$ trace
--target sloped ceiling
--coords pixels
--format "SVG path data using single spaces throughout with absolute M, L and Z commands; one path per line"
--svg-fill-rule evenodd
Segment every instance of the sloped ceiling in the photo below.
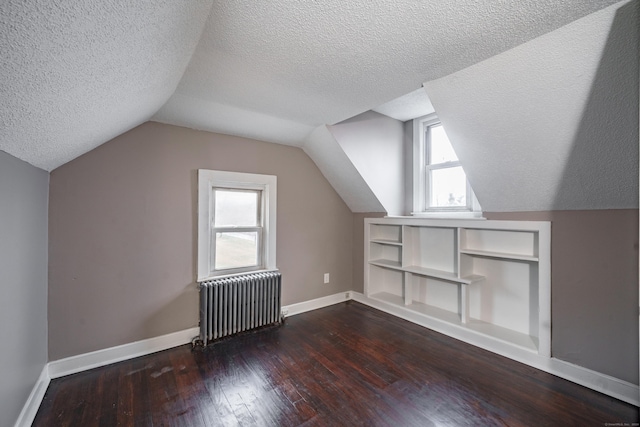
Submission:
M 304 139 L 292 140 L 291 135 L 298 135 L 301 129 L 294 128 L 282 119 L 315 129 L 319 125 L 337 123 L 419 88 L 423 81 L 441 77 L 508 49 L 612 3 L 601 0 L 548 0 L 509 2 L 486 0 L 447 1 L 435 0 L 417 2 L 409 0 L 387 2 L 363 0 L 349 1 L 295 2 L 277 1 L 265 2 L 216 0 L 209 20 L 194 56 L 174 96 L 153 119 L 161 121 L 225 133 L 233 132 L 240 121 L 245 129 L 244 136 L 276 142 L 302 145 Z M 233 122 L 217 120 L 219 105 L 246 111 Z M 182 118 L 185 100 L 189 98 L 211 114 Z M 268 129 L 252 126 L 249 112 L 266 114 L 274 117 Z
M 389 215 L 403 215 L 405 203 L 405 143 L 404 126 L 402 122 L 373 111 L 368 111 L 349 119 L 328 127 L 330 132 L 344 154 L 362 178 L 364 183 L 369 187 L 383 208 L 383 210 L 351 210 L 355 212 L 385 212 Z M 358 193 L 353 189 L 347 193 L 347 197 L 352 198 Z M 346 183 L 353 185 L 354 180 L 350 180 Z M 343 196 L 343 200 L 349 200 Z
M 3 0 L 0 4 L 0 149 L 45 170 L 51 170 L 149 119 L 173 93 L 194 51 L 211 6 L 211 1 L 178 2 L 171 0 L 137 1 L 123 0 L 95 1 L 91 0 L 65 1 Z
M 614 5 L 475 65 L 440 79 L 425 83 L 425 88 L 458 154 L 480 203 L 485 211 L 527 211 L 585 209 L 638 208 L 638 4 L 635 0 Z
M 158 121 L 300 146 L 308 134 L 320 125 L 337 123 L 419 88 L 422 82 L 448 75 L 548 32 L 615 2 L 608 0 L 534 0 L 501 3 L 494 0 L 358 1 L 327 0 L 322 2 L 252 1 L 84 0 L 69 2 L 51 2 L 31 0 L 6 0 L 0 3 L 0 149 L 49 171 L 152 117 Z
M 422 87 L 414 91 L 372 109 L 373 111 L 403 122 L 423 116 L 434 113 L 435 111 L 425 91 Z

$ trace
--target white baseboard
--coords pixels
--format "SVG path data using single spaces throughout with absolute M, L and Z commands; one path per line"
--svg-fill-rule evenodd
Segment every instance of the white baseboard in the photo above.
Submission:
M 48 367 L 48 373 L 51 379 L 57 378 L 75 373 L 153 353 L 185 344 L 190 343 L 195 336 L 199 335 L 199 328 L 193 328 L 165 335 L 108 348 L 49 362 Z
M 53 379 L 80 372 L 164 350 L 191 342 L 193 338 L 199 335 L 199 327 L 193 328 L 165 335 L 99 350 L 49 362 L 48 367 L 48 376 Z M 283 311 L 289 316 L 328 306 L 351 299 L 350 292 L 342 292 L 336 294 L 282 307 Z
M 351 299 L 425 327 L 435 330 L 557 376 L 634 405 L 640 406 L 640 386 L 554 358 L 546 358 L 525 350 L 518 350 L 504 343 L 492 342 L 472 336 L 458 335 L 442 325 L 432 325 L 422 319 L 408 315 L 401 308 L 368 298 L 361 293 L 353 291 L 348 291 L 281 307 L 286 316 L 291 316 L 343 302 Z M 15 427 L 29 426 L 33 422 L 51 379 L 146 355 L 189 343 L 200 333 L 198 327 L 165 335 L 49 362 L 43 369 L 37 382 L 34 386 L 16 422 Z
M 43 399 L 50 382 L 50 378 L 48 372 L 48 364 L 44 365 L 40 375 L 21 411 L 15 423 L 15 427 L 20 427 L 31 426 Z
M 99 350 L 49 362 L 44 368 L 27 401 L 24 406 L 15 426 L 19 427 L 31 425 L 44 396 L 51 379 L 53 379 L 153 353 L 189 343 L 199 334 L 199 327 L 193 328 L 161 336 Z M 351 299 L 351 292 L 342 292 L 336 294 L 282 307 L 283 312 L 290 316 L 325 307 Z
M 548 358 L 490 337 L 484 337 L 461 330 L 446 322 L 437 320 L 427 319 L 423 316 L 397 306 L 369 298 L 361 293 L 352 291 L 351 298 L 356 301 L 419 325 L 436 331 L 511 359 L 525 364 L 607 395 L 636 406 L 640 406 L 640 387 L 629 382 L 555 358 Z
M 199 335 L 199 327 L 193 328 L 165 335 L 108 348 L 49 362 L 48 367 L 48 376 L 53 379 L 80 372 L 164 350 L 191 342 L 193 338 Z M 290 316 L 340 303 L 351 299 L 351 292 L 342 292 L 336 294 L 282 307 L 283 312 Z
M 311 300 L 293 304 L 281 307 L 285 317 L 291 316 L 318 309 L 339 303 L 352 299 L 352 291 L 347 291 Z
M 31 426 L 51 380 L 60 377 L 129 359 L 154 353 L 191 342 L 193 338 L 200 333 L 197 327 L 161 336 L 70 357 L 50 362 L 45 365 L 24 406 L 16 422 L 15 427 Z
M 548 369 L 540 369 L 573 382 L 615 398 L 636 406 L 640 406 L 640 388 L 639 386 L 617 378 L 595 371 L 555 358 L 547 359 Z

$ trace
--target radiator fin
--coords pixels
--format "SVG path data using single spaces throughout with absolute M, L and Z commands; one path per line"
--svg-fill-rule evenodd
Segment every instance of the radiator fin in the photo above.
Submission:
M 200 282 L 200 338 L 204 345 L 213 340 L 255 328 L 281 322 L 281 274 L 277 271 L 269 271 L 267 272 L 251 273 L 230 277 Z

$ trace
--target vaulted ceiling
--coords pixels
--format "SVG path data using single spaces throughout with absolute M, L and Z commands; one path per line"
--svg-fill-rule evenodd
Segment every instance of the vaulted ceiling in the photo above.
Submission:
M 0 149 L 43 169 L 51 170 L 149 119 L 201 129 L 300 146 L 319 125 L 334 124 L 418 89 L 423 83 L 449 75 L 547 33 L 616 2 L 612 0 L 534 0 L 507 2 L 493 0 L 353 1 L 330 0 L 309 2 L 277 0 L 267 2 L 210 0 L 179 2 L 168 0 L 92 0 L 64 1 L 6 0 L 0 3 Z

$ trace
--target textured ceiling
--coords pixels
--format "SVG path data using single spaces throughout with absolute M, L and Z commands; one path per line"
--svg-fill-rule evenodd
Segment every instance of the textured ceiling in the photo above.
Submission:
M 421 88 L 372 109 L 374 111 L 403 122 L 430 114 L 434 113 L 435 111 L 431 103 L 425 90 Z
M 0 149 L 49 171 L 155 115 L 157 121 L 301 146 L 305 136 L 319 125 L 339 122 L 417 89 L 423 82 L 450 74 L 564 25 L 614 2 L 609 0 L 532 0 L 513 2 L 486 0 L 373 1 L 369 0 L 308 2 L 279 0 L 266 2 L 249 1 L 83 0 L 70 2 L 25 0 L 3 0 L 0 5 Z
M 197 49 L 174 96 L 154 119 L 159 121 L 226 133 L 238 134 L 236 127 L 244 126 L 242 135 L 264 140 L 301 145 L 304 139 L 291 138 L 302 130 L 298 125 L 309 126 L 309 130 L 324 124 L 334 124 L 415 90 L 425 81 L 441 77 L 511 48 L 612 3 L 607 0 L 533 0 L 513 2 L 490 0 L 440 0 L 418 1 L 325 0 L 321 2 L 275 1 L 263 2 L 215 0 L 211 15 Z M 253 126 L 251 119 L 253 112 L 271 116 L 268 128 Z M 236 120 L 221 120 L 215 117 L 222 105 L 236 110 Z M 206 113 L 184 117 L 184 105 L 191 99 Z
M 31 0 L 1 0 L 0 6 L 0 149 L 43 169 L 50 170 L 90 150 L 150 118 L 173 93 L 194 51 L 211 6 L 211 1 L 178 2 L 171 0 L 136 1 L 126 0 L 39 1 Z

